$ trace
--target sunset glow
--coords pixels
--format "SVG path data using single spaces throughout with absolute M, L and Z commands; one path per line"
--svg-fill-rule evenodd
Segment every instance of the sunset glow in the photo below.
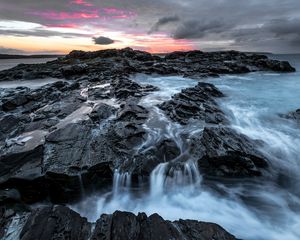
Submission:
M 189 50 L 194 48 L 193 43 L 188 40 L 175 40 L 167 33 L 161 32 L 151 35 L 144 31 L 128 26 L 139 16 L 136 12 L 118 7 L 110 6 L 101 6 L 101 4 L 95 4 L 91 2 L 82 0 L 73 0 L 65 3 L 65 7 L 70 10 L 44 9 L 25 11 L 25 15 L 32 18 L 33 22 L 21 21 L 23 22 L 0 21 L 0 30 L 8 30 L 6 35 L 0 35 L 1 48 L 15 49 L 18 51 L 26 53 L 55 53 L 64 54 L 69 52 L 74 49 L 87 50 L 91 51 L 108 48 L 117 48 L 130 47 L 151 52 L 166 52 L 178 50 Z M 95 45 L 91 38 L 99 36 L 107 36 L 115 42 L 109 45 Z M 121 24 L 125 26 L 123 30 L 119 27 Z
M 46 1 L 28 0 L 24 1 L 16 0 L 0 0 L 0 53 L 7 52 L 26 54 L 54 52 L 64 54 L 74 49 L 83 50 L 96 50 L 101 49 L 130 47 L 152 52 L 168 52 L 176 50 L 182 50 L 197 49 L 205 51 L 230 50 L 271 52 L 276 53 L 287 52 L 292 53 L 300 51 L 298 28 L 300 21 L 297 9 L 285 3 L 280 13 L 267 11 L 271 6 L 264 2 L 259 1 L 255 4 L 237 0 L 228 1 L 192 0 L 181 1 L 173 0 L 144 1 L 138 0 L 123 1 L 119 0 L 56 0 Z M 107 40 L 103 42 L 93 40 L 100 37 Z

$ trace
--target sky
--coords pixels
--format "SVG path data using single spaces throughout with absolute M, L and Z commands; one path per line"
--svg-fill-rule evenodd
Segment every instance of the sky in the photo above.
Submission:
M 90 51 L 112 48 L 118 48 L 131 47 L 135 49 L 159 53 L 181 50 L 188 50 L 197 49 L 205 51 L 231 50 L 268 52 L 279 53 L 300 53 L 300 0 L 294 0 L 0 0 L 0 53 L 11 54 L 65 54 L 75 49 L 79 50 Z

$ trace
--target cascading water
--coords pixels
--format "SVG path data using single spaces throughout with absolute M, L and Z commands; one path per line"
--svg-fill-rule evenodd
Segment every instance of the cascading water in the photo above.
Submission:
M 175 220 L 180 218 L 193 219 L 218 223 L 239 238 L 253 240 L 281 239 L 296 240 L 300 239 L 299 229 L 300 225 L 300 192 L 298 187 L 300 167 L 300 129 L 292 121 L 281 118 L 279 114 L 295 110 L 300 107 L 300 73 L 284 74 L 254 73 L 241 76 L 223 76 L 219 78 L 206 80 L 217 86 L 228 97 L 221 99 L 220 104 L 230 120 L 233 128 L 253 139 L 261 140 L 266 143 L 261 149 L 271 160 L 271 170 L 280 176 L 281 171 L 290 178 L 288 184 L 279 178 L 278 182 L 256 180 L 252 181 L 240 181 L 234 185 L 218 182 L 218 188 L 222 189 L 221 193 L 208 190 L 202 182 L 196 163 L 188 153 L 188 138 L 204 129 L 202 123 L 196 122 L 183 126 L 170 121 L 156 105 L 168 99 L 183 88 L 194 86 L 198 81 L 177 77 L 156 77 L 138 76 L 137 80 L 159 86 L 161 90 L 143 98 L 139 104 L 146 106 L 150 111 L 150 116 L 144 127 L 148 132 L 148 139 L 136 151 L 143 151 L 164 138 L 172 139 L 178 146 L 180 150 L 180 155 L 171 161 L 162 163 L 153 170 L 150 177 L 150 192 L 142 188 L 135 190 L 135 194 L 131 194 L 131 178 L 129 173 L 123 173 L 116 171 L 114 177 L 113 191 L 108 193 L 90 197 L 84 200 L 83 204 L 89 207 L 79 209 L 81 214 L 87 216 L 92 221 L 97 219 L 101 213 L 112 213 L 116 210 L 124 210 L 136 213 L 144 211 L 148 214 L 157 213 L 166 219 Z
M 193 161 L 188 161 L 178 168 L 178 167 L 170 167 L 170 163 L 164 163 L 160 164 L 155 168 L 151 174 L 150 179 L 150 190 L 151 190 L 150 194 L 152 198 L 159 197 L 166 193 L 170 192 L 174 192 L 179 189 L 182 190 L 182 188 L 190 188 L 192 191 L 194 188 L 199 186 L 201 179 L 198 169 L 196 165 Z
M 118 170 L 115 170 L 114 174 L 113 183 L 113 193 L 114 197 L 117 197 L 124 193 L 130 192 L 129 191 L 131 184 L 131 177 L 130 173 L 127 172 L 123 173 Z

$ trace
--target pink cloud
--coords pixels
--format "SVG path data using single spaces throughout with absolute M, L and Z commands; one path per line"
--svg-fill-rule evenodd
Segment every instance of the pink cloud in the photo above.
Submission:
M 80 11 L 67 12 L 65 11 L 60 12 L 58 11 L 36 11 L 28 13 L 31 15 L 38 16 L 39 16 L 45 19 L 52 20 L 56 20 L 77 19 L 128 19 L 136 16 L 137 15 L 133 12 L 120 9 L 112 8 L 105 8 L 101 9 L 83 9 Z
M 32 15 L 39 16 L 46 19 L 53 20 L 57 20 L 74 19 L 93 19 L 100 18 L 100 17 L 97 12 L 62 12 L 50 11 L 46 11 L 44 12 L 31 12 L 30 14 Z
M 87 1 L 81 0 L 75 0 L 71 1 L 71 4 L 81 5 L 89 7 L 95 6 L 93 4 L 89 3 L 85 2 Z
M 76 24 L 46 24 L 45 26 L 52 28 L 77 28 L 80 26 Z
M 129 11 L 124 10 L 116 8 L 103 8 L 103 10 L 104 14 L 113 17 L 111 18 L 119 19 L 123 19 L 130 18 L 136 16 L 136 13 Z

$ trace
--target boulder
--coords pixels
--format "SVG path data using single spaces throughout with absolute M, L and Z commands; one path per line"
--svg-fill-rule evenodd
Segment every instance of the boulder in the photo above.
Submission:
M 78 64 L 76 65 L 72 65 L 64 67 L 60 69 L 62 73 L 62 74 L 64 77 L 69 78 L 74 75 L 81 75 L 85 73 L 87 73 L 87 71 L 88 65 L 86 64 Z
M 100 103 L 95 106 L 94 107 L 92 111 L 89 115 L 91 119 L 95 122 L 101 122 L 106 119 L 113 115 L 117 110 L 116 108 L 110 105 L 104 103 Z
M 20 240 L 32 240 L 41 239 L 45 240 L 64 239 L 84 240 L 88 240 L 91 233 L 91 223 L 88 222 L 87 219 L 82 217 L 77 213 L 64 206 L 54 206 L 52 207 L 46 207 L 35 210 L 30 214 L 20 234 Z
M 158 88 L 150 85 L 147 85 L 143 86 L 135 82 L 128 79 L 122 78 L 124 79 L 119 79 L 115 81 L 112 83 L 113 91 L 114 96 L 118 99 L 125 100 L 128 98 L 132 98 L 133 97 L 138 98 L 146 95 L 150 92 L 158 90 Z
M 134 175 L 146 177 L 149 177 L 151 173 L 155 168 L 155 167 L 161 163 L 166 162 L 173 160 L 178 157 L 181 153 L 180 149 L 179 148 L 175 142 L 171 139 L 163 139 L 153 146 L 149 147 L 146 149 L 142 149 L 134 156 L 133 161 L 134 162 L 136 166 L 134 170 Z M 134 165 L 133 163 L 130 165 Z
M 268 163 L 265 157 L 257 149 L 262 146 L 263 143 L 259 141 L 255 141 L 242 134 L 238 133 L 234 130 L 228 127 L 205 127 L 201 135 L 194 138 L 191 145 L 191 155 L 198 160 L 198 166 L 200 171 L 204 177 L 224 177 L 229 178 L 250 177 L 261 176 L 264 169 L 268 168 Z
M 195 87 L 189 88 L 183 90 L 179 93 L 174 95 L 172 99 L 159 105 L 159 109 L 160 108 L 165 111 L 166 115 L 174 121 L 176 121 L 182 124 L 187 124 L 191 119 L 195 119 L 203 121 L 206 123 L 217 124 L 226 124 L 227 120 L 223 112 L 219 107 L 217 103 L 214 99 L 224 97 L 223 93 L 218 90 L 214 85 L 207 83 L 199 82 Z

